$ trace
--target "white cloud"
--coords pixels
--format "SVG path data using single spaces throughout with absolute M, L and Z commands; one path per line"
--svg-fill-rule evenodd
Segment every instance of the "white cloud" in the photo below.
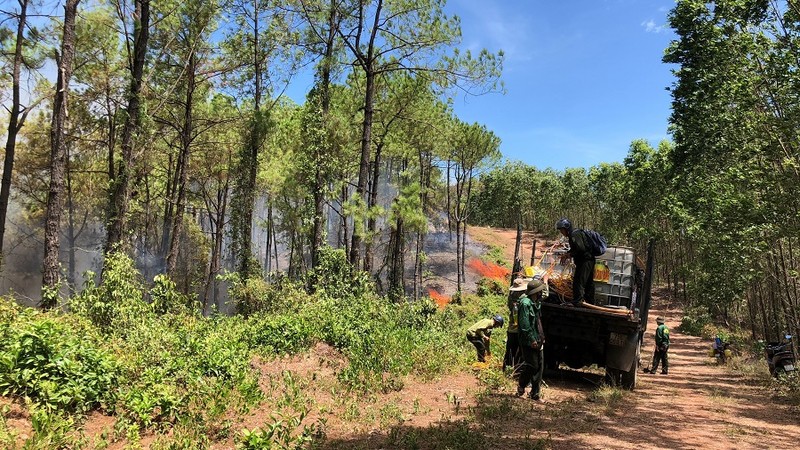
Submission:
M 666 30 L 666 25 L 657 25 L 651 18 L 650 20 L 642 22 L 640 26 L 644 27 L 646 32 L 651 33 L 660 33 Z

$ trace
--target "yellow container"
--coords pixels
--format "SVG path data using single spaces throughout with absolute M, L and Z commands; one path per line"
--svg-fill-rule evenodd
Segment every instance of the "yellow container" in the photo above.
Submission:
M 526 278 L 531 278 L 533 277 L 535 273 L 534 268 L 533 266 L 526 266 L 523 271 Z

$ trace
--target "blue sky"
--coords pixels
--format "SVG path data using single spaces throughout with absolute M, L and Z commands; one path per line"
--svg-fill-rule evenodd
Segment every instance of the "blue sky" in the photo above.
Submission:
M 666 89 L 674 82 L 670 66 L 661 62 L 664 50 L 675 36 L 666 23 L 667 14 L 675 3 L 668 0 L 448 0 L 447 10 L 461 18 L 464 47 L 475 51 L 486 48 L 492 51 L 503 50 L 506 54 L 503 76 L 507 93 L 455 98 L 455 112 L 462 121 L 483 123 L 502 139 L 501 151 L 506 159 L 522 161 L 540 168 L 588 167 L 604 162 L 620 162 L 625 158 L 632 139 L 646 139 L 654 145 L 669 137 L 667 131 L 671 97 Z

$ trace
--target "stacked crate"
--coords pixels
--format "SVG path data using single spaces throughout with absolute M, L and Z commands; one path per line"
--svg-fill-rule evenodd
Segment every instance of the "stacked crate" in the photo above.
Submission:
M 627 247 L 609 247 L 604 254 L 596 258 L 598 264 L 604 264 L 608 269 L 608 281 L 599 281 L 595 276 L 595 297 L 597 305 L 631 308 L 631 300 L 634 293 L 635 279 L 635 258 L 634 249 Z

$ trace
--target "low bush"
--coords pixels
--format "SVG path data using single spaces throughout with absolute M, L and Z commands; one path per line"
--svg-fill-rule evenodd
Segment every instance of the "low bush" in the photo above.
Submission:
M 313 332 L 305 317 L 294 315 L 270 315 L 261 313 L 257 315 L 250 317 L 246 323 L 243 337 L 249 348 L 254 349 L 263 355 L 278 354 L 293 354 L 304 350 L 310 347 L 314 340 Z
M 21 310 L 14 314 L 8 313 L 11 308 L 4 306 L 2 317 L 13 320 L 0 322 L 0 394 L 18 396 L 27 399 L 47 411 L 83 412 L 98 407 L 112 407 L 115 401 L 115 387 L 118 381 L 118 371 L 117 362 L 112 354 L 101 346 L 98 332 L 89 324 L 76 318 L 63 318 L 51 313 L 42 313 L 32 309 Z

